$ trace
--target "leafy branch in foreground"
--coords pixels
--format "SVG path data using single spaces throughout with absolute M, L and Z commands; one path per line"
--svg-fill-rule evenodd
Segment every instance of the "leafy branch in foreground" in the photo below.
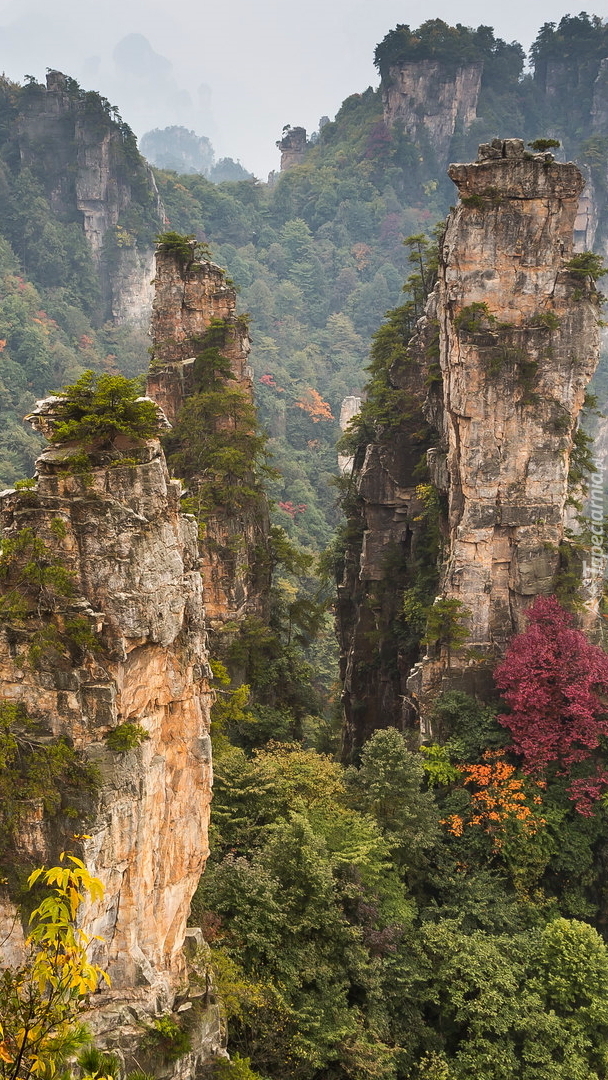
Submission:
M 88 895 L 92 902 L 103 897 L 103 884 L 90 874 L 81 859 L 65 853 L 61 856 L 61 864 L 50 869 L 36 869 L 28 879 L 28 887 L 42 883 L 53 890 L 30 915 L 30 931 L 26 940 L 27 954 L 22 967 L 5 969 L 0 977 L 0 1000 L 2 1007 L 0 1026 L 0 1080 L 27 1080 L 31 1077 L 51 1078 L 90 1040 L 87 1028 L 77 1021 L 89 995 L 97 989 L 100 979 L 109 984 L 109 978 L 101 968 L 88 960 L 87 949 L 93 939 L 77 927 L 78 910 Z

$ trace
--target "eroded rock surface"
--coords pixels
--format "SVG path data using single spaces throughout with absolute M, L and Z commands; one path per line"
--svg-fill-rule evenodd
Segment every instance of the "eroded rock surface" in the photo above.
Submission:
M 447 161 L 451 141 L 458 125 L 465 130 L 475 121 L 484 63 L 474 62 L 460 65 L 452 73 L 440 62 L 428 59 L 394 65 L 389 70 L 389 80 L 383 92 L 384 115 L 385 123 L 390 126 L 400 121 L 406 134 L 414 139 L 427 138 L 441 166 Z
M 86 476 L 66 475 L 65 452 L 51 447 L 38 461 L 38 483 L 29 491 L 4 493 L 0 499 L 2 538 L 16 538 L 28 529 L 46 545 L 47 555 L 72 574 L 73 592 L 36 617 L 3 622 L 0 637 L 0 683 L 3 700 L 19 703 L 55 737 L 64 736 L 100 771 L 99 793 L 82 795 L 86 824 L 58 815 L 51 821 L 35 806 L 20 828 L 16 843 L 21 858 L 48 865 L 56 858 L 58 841 L 64 847 L 73 828 L 88 835 L 78 843 L 87 866 L 106 886 L 102 902 L 84 908 L 84 928 L 102 939 L 94 945 L 95 960 L 111 975 L 112 987 L 99 993 L 89 1019 L 101 1042 L 121 1049 L 127 1065 L 134 1069 L 144 1023 L 188 1000 L 188 972 L 183 948 L 190 903 L 208 854 L 207 833 L 211 795 L 210 690 L 196 524 L 180 512 L 181 484 L 170 479 L 159 443 L 154 440 L 134 451 L 140 462 L 103 464 L 103 455 L 93 456 Z M 97 643 L 67 652 L 51 642 L 33 661 L 31 650 L 34 632 L 47 626 L 63 630 L 74 615 L 85 621 Z M 211 1033 L 190 1060 L 191 1072 L 160 1070 L 159 1075 L 192 1076 L 195 1062 L 217 1052 L 221 1042 L 217 1007 L 197 1000 L 200 1024 Z M 147 737 L 127 752 L 112 751 L 105 737 L 125 722 L 142 726 Z M 1 910 L 3 927 L 11 921 L 11 907 L 6 897 Z M 16 929 L 11 936 L 12 952 L 19 946 Z
M 159 404 L 170 421 L 174 422 L 187 398 L 196 393 L 195 356 L 204 346 L 204 338 L 212 323 L 223 324 L 224 332 L 219 350 L 229 362 L 231 387 L 239 388 L 250 403 L 253 397 L 252 371 L 248 363 L 250 344 L 247 322 L 236 314 L 236 292 L 219 267 L 208 261 L 185 263 L 175 254 L 161 250 L 156 255 L 156 285 L 152 324 L 153 348 L 152 363 L 147 385 L 147 394 Z M 252 612 L 261 613 L 265 608 L 269 586 L 269 566 L 259 555 L 267 548 L 269 527 L 268 510 L 265 497 L 252 502 L 251 509 L 236 512 L 220 507 L 207 514 L 200 549 L 207 622 L 212 629 Z M 226 429 L 230 428 L 230 418 L 225 418 Z
M 408 414 L 391 432 L 381 431 L 355 466 L 362 538 L 348 547 L 340 599 L 348 747 L 357 747 L 375 726 L 409 723 L 412 703 L 420 716 L 439 690 L 454 687 L 486 693 L 491 670 L 512 635 L 523 628 L 525 613 L 534 596 L 555 591 L 569 498 L 580 493 L 568 484 L 575 437 L 587 385 L 597 365 L 599 350 L 597 294 L 592 279 L 570 266 L 578 201 L 585 182 L 575 165 L 555 163 L 550 154 L 526 154 L 522 140 L 512 139 L 481 146 L 477 163 L 451 166 L 448 173 L 459 189 L 460 204 L 451 212 L 440 249 L 438 282 L 404 363 L 394 365 L 389 376 L 395 390 L 408 386 Z M 436 592 L 443 598 L 459 601 L 466 615 L 467 642 L 456 658 L 437 642 L 409 679 L 405 669 L 411 654 L 403 641 L 405 628 L 394 592 L 411 582 L 417 516 L 414 434 L 423 417 L 436 433 L 436 444 L 426 454 L 435 492 L 446 504 L 443 553 Z M 438 329 L 437 367 L 427 341 L 433 325 Z
M 523 615 L 532 596 L 551 591 L 558 560 L 557 549 L 563 534 L 573 440 L 586 389 L 599 359 L 598 309 L 591 280 L 568 270 L 582 177 L 575 165 L 527 158 L 518 140 L 507 140 L 503 157 L 448 169 L 461 194 L 459 205 L 449 218 L 443 244 L 439 276 L 440 358 L 443 380 L 443 413 L 449 487 L 449 551 L 442 591 L 461 600 L 471 611 L 470 642 L 503 651 L 509 637 L 524 627 Z

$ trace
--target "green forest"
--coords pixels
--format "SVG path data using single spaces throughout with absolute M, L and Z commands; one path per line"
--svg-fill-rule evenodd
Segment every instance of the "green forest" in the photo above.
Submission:
M 208 511 L 228 492 L 234 512 L 268 494 L 273 522 L 265 558 L 273 579 L 264 619 L 250 616 L 215 641 L 212 728 L 215 779 L 209 862 L 193 901 L 191 924 L 203 928 L 207 962 L 227 1027 L 229 1056 L 208 1069 L 210 1080 L 604 1080 L 608 1075 L 608 719 L 608 656 L 576 627 L 576 614 L 551 596 L 535 601 L 527 630 L 513 640 L 495 678 L 493 705 L 453 689 L 438 696 L 434 706 L 435 740 L 420 748 L 417 732 L 384 728 L 383 720 L 354 761 L 343 762 L 340 743 L 341 712 L 333 613 L 335 569 L 348 545 L 355 494 L 336 466 L 341 402 L 349 394 L 365 398 L 363 410 L 340 448 L 359 455 L 378 432 L 389 434 L 406 404 L 386 374 L 402 356 L 435 278 L 437 238 L 454 194 L 430 146 L 383 122 L 382 95 L 396 63 L 432 58 L 447 66 L 483 62 L 479 121 L 454 135 L 449 160 L 474 160 L 478 143 L 500 134 L 561 139 L 567 159 L 585 160 L 608 215 L 608 139 L 593 134 L 589 95 L 608 47 L 607 24 L 583 13 L 540 29 L 526 74 L 522 46 L 497 39 L 489 26 L 472 29 L 431 19 L 416 31 L 400 24 L 375 49 L 381 85 L 350 96 L 309 145 L 303 162 L 268 185 L 253 178 L 213 183 L 202 175 L 153 170 L 167 220 L 159 221 L 129 129 L 105 101 L 69 83 L 75 100 L 116 136 L 122 169 L 135 168 L 131 201 L 107 236 L 100 264 L 95 262 L 68 193 L 57 213 L 44 170 L 22 165 L 15 118 L 38 88 L 0 79 L 0 482 L 10 487 L 29 476 L 43 440 L 20 422 L 36 398 L 68 386 L 60 435 L 84 439 L 120 429 L 145 439 L 155 420 L 136 400 L 149 359 L 145 328 L 111 323 L 102 288 L 121 246 L 140 246 L 175 233 L 204 243 L 238 288 L 240 311 L 249 317 L 257 415 L 226 382 L 225 364 L 211 337 L 198 358 L 197 391 L 164 445 L 175 476 L 190 477 L 205 454 L 218 474 L 230 459 L 231 481 L 204 492 Z M 393 639 L 414 658 L 428 635 L 440 547 L 436 495 L 421 472 L 426 491 L 424 547 L 416 581 L 400 598 Z M 68 750 L 36 773 L 16 743 L 14 712 L 0 715 L 1 794 L 11 806 L 21 798 L 54 798 L 75 766 Z M 62 1075 L 102 1078 L 120 1070 L 104 1055 Z M 228 436 L 214 422 L 230 396 L 246 435 Z M 562 65 L 558 92 L 548 96 L 545 85 L 556 57 Z M 189 1045 L 168 1028 L 160 1033 L 178 1057 Z M 14 819 L 0 815 L 2 851 L 9 850 Z M 0 559 L 1 580 L 11 582 L 11 552 L 4 547 Z M 0 1078 L 21 1078 L 3 1058 L 0 1028 Z M 119 753 L 135 747 L 142 733 L 127 731 Z M 607 235 L 608 217 L 599 218 L 598 243 Z M 599 394 L 606 385 L 605 367 L 596 377 Z

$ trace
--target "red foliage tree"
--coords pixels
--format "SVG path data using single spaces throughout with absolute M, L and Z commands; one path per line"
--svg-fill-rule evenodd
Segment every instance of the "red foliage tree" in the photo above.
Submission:
M 523 757 L 525 771 L 532 773 L 541 772 L 553 763 L 563 768 L 588 759 L 599 744 L 600 737 L 608 734 L 608 654 L 588 641 L 583 633 L 573 628 L 571 615 L 564 611 L 555 597 L 538 597 L 530 610 L 527 630 L 514 638 L 503 662 L 495 671 L 495 680 L 512 712 L 497 718 L 511 732 L 516 752 Z

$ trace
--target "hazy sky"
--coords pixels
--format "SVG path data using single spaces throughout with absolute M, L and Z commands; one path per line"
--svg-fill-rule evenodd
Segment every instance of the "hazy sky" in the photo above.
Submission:
M 372 60 L 375 45 L 398 23 L 409 23 L 413 28 L 431 17 L 473 26 L 492 25 L 499 36 L 528 48 L 542 24 L 579 11 L 580 0 L 572 4 L 555 0 L 499 0 L 437 0 L 431 6 L 407 0 L 165 0 L 105 0 L 103 7 L 94 0 L 0 0 L 0 70 L 20 81 L 27 72 L 42 80 L 47 67 L 58 68 L 76 78 L 87 89 L 97 89 L 111 100 L 139 136 L 148 128 L 181 124 L 211 138 L 218 156 L 232 156 L 263 179 L 279 162 L 275 144 L 285 123 L 316 129 L 320 115 L 334 116 L 344 97 L 378 83 Z M 606 0 L 586 9 L 606 17 Z

